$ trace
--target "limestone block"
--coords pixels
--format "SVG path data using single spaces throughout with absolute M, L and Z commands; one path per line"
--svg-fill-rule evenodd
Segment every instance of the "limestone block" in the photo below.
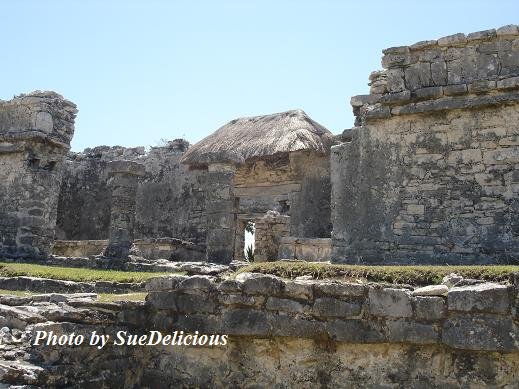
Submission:
M 198 290 L 209 291 L 215 289 L 214 277 L 208 276 L 204 276 L 196 275 L 183 279 L 178 285 L 178 290 Z
M 519 35 L 519 27 L 516 25 L 507 25 L 501 27 L 496 30 L 497 36 L 514 36 Z
M 266 308 L 267 310 L 287 312 L 288 313 L 303 313 L 305 309 L 304 305 L 296 301 L 290 299 L 286 299 L 274 297 L 270 297 L 267 299 Z
M 510 304 L 508 290 L 507 286 L 493 283 L 481 283 L 483 284 L 459 287 L 453 287 L 448 294 L 448 307 L 449 311 L 481 311 L 495 313 L 507 313 L 510 309 Z
M 395 342 L 422 344 L 431 344 L 438 343 L 440 338 L 440 334 L 437 328 L 430 324 L 423 324 L 411 320 L 401 319 L 397 319 L 395 320 L 387 320 L 386 325 L 387 331 L 386 336 L 388 341 Z
M 405 84 L 404 73 L 401 68 L 395 68 L 386 70 L 387 81 L 387 85 L 388 89 L 391 93 L 404 91 L 406 88 Z M 372 104 L 377 102 L 375 100 Z
M 218 300 L 221 304 L 231 306 L 259 307 L 265 302 L 265 296 L 254 296 L 239 294 L 218 294 Z
M 462 95 L 468 92 L 468 88 L 466 84 L 456 84 L 454 85 L 448 85 L 443 87 L 443 91 L 444 95 L 449 96 L 453 96 Z
M 371 315 L 389 317 L 412 317 L 412 307 L 410 297 L 407 291 L 402 289 L 384 288 L 382 289 L 370 288 L 368 293 L 369 299 L 369 311 Z
M 231 309 L 233 310 L 224 311 L 222 317 L 221 323 L 221 328 L 223 328 L 226 334 L 232 335 L 249 336 L 268 336 L 272 331 L 267 319 L 267 314 L 263 311 L 251 309 Z
M 353 320 L 331 320 L 326 323 L 327 330 L 331 338 L 339 342 L 358 343 L 369 343 L 386 342 L 386 337 L 385 332 L 381 324 L 375 321 Z
M 228 280 L 224 280 L 217 285 L 217 290 L 222 293 L 240 293 L 242 289 L 243 282 L 237 280 L 233 280 L 227 279 Z
M 519 349 L 519 331 L 516 324 L 508 317 L 504 317 L 500 315 L 495 315 L 483 314 L 479 315 L 459 314 L 446 319 L 443 326 L 442 337 L 442 342 L 453 348 L 469 350 L 510 351 L 515 351 Z
M 429 285 L 427 286 L 415 289 L 412 293 L 412 295 L 417 296 L 442 296 L 447 294 L 449 290 L 447 286 L 445 285 Z
M 188 278 L 187 276 L 165 276 L 153 278 L 147 281 L 146 286 L 146 291 L 154 291 L 173 290 L 177 288 L 180 283 Z
M 289 337 L 293 338 L 297 337 L 313 339 L 327 339 L 326 323 L 314 320 L 310 320 L 302 317 L 295 317 L 280 313 L 273 315 L 268 315 L 268 321 L 272 329 L 272 336 Z
M 280 295 L 284 288 L 284 284 L 283 280 L 278 277 L 273 276 L 254 273 L 240 273 L 235 280 L 243 282 L 242 290 L 247 294 L 257 294 L 276 295 Z
M 420 62 L 411 65 L 405 69 L 405 81 L 406 87 L 412 91 L 420 88 L 427 87 L 432 85 L 431 68 L 430 63 L 426 62 Z
M 312 300 L 314 292 L 313 291 L 313 286 L 314 282 L 310 281 L 300 281 L 297 280 L 293 281 L 285 281 L 285 288 L 282 294 L 287 297 L 304 300 Z
M 422 297 L 420 296 L 415 298 L 415 312 L 417 320 L 432 321 L 439 320 L 444 318 L 446 314 L 446 306 L 444 298 L 441 297 L 427 296 Z
M 440 38 L 437 42 L 439 46 L 455 46 L 464 45 L 466 42 L 466 38 L 465 34 L 461 33 L 457 33 L 452 35 Z
M 519 88 L 519 77 L 510 77 L 497 81 L 497 88 L 505 90 L 510 89 L 515 89 Z
M 340 300 L 333 298 L 325 297 L 315 299 L 315 301 L 312 310 L 312 314 L 317 317 L 353 317 L 358 316 L 361 312 L 362 307 L 360 303 L 356 302 L 348 302 Z

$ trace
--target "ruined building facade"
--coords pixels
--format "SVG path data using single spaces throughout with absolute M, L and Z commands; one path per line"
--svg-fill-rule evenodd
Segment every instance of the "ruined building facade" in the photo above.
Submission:
M 0 256 L 15 257 L 47 257 L 52 251 L 57 212 L 57 201 L 60 188 L 62 166 L 74 131 L 74 119 L 77 111 L 75 105 L 54 92 L 35 92 L 30 94 L 18 96 L 9 101 L 0 101 Z
M 331 161 L 333 241 L 332 259 L 339 262 L 404 263 L 507 263 L 519 260 L 519 36 L 517 26 L 507 26 L 500 29 L 450 36 L 434 41 L 419 42 L 414 45 L 385 49 L 382 61 L 385 70 L 371 74 L 371 94 L 350 99 L 356 115 L 357 126 L 345 134 L 347 142 L 333 148 Z
M 256 223 L 256 260 L 272 260 L 281 258 L 358 263 L 464 263 L 515 263 L 519 258 L 519 34 L 517 26 L 506 26 L 499 29 L 452 36 L 384 50 L 383 69 L 370 74 L 371 94 L 351 98 L 357 126 L 337 137 L 299 110 L 233 120 L 193 146 L 180 139 L 152 149 L 96 146 L 81 153 L 68 153 L 76 107 L 53 92 L 23 95 L 0 105 L 0 255 L 42 257 L 51 254 L 70 256 L 98 255 L 105 250 L 115 229 L 146 258 L 183 261 L 200 260 L 225 263 L 243 258 L 245 225 L 250 222 Z M 116 228 L 113 199 L 121 199 L 110 184 L 110 164 L 116 161 L 141 164 L 143 175 L 134 179 L 130 195 L 123 198 L 130 208 L 119 210 L 130 221 Z

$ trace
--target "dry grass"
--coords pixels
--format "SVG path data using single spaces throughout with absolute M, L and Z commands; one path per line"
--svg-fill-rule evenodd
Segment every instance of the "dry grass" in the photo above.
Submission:
M 456 273 L 466 278 L 472 278 L 500 282 L 511 282 L 514 273 L 519 273 L 519 266 L 512 265 L 500 266 L 405 266 L 378 266 L 348 265 L 321 263 L 295 262 L 278 261 L 272 262 L 255 263 L 242 268 L 237 272 L 253 272 L 276 275 L 285 278 L 294 278 L 300 276 L 310 276 L 315 279 L 360 279 L 375 282 L 385 282 L 398 284 L 423 285 L 439 284 L 444 276 L 452 273 Z

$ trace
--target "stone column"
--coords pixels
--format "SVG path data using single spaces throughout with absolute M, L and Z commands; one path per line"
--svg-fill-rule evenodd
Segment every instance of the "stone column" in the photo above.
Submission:
M 277 260 L 282 238 L 290 235 L 290 217 L 271 210 L 267 212 L 264 216 L 256 221 L 255 249 L 254 262 L 274 261 Z
M 75 105 L 54 92 L 36 92 L 25 95 L 21 95 L 9 101 L 0 101 L 0 257 L 36 259 L 44 259 L 52 254 L 57 214 L 57 206 L 61 181 L 62 165 L 69 149 L 74 130 L 74 123 L 77 110 Z
M 210 164 L 208 168 L 208 173 L 206 193 L 206 203 L 207 221 L 208 229 L 206 243 L 207 243 L 206 258 L 208 262 L 221 263 L 227 263 L 231 262 L 234 256 L 234 239 L 235 221 L 234 198 L 234 184 L 235 166 L 230 164 Z
M 105 257 L 116 258 L 127 258 L 133 245 L 136 205 L 136 196 L 139 177 L 143 176 L 145 172 L 144 166 L 138 163 L 131 161 L 111 161 L 109 164 L 109 173 L 110 177 L 108 182 L 111 192 L 111 212 L 110 217 L 109 240 L 108 245 L 103 254 Z

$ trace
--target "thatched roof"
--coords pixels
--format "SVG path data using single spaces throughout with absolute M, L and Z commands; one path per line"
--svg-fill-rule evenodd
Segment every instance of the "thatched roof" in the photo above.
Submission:
M 322 154 L 328 154 L 331 146 L 337 143 L 331 132 L 321 125 L 313 120 L 303 110 L 292 110 L 290 111 L 268 115 L 235 119 L 220 128 L 215 132 L 189 148 L 181 160 L 184 164 L 193 165 L 207 165 L 213 163 L 231 163 L 242 164 L 245 160 L 264 157 L 301 150 L 313 150 Z

